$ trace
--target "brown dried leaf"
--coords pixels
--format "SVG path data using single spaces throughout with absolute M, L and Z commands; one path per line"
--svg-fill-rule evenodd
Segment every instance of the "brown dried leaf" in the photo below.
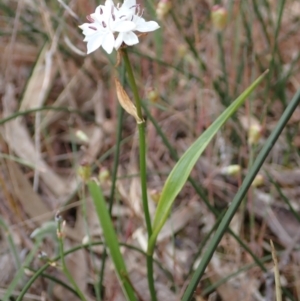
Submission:
M 22 122 L 20 117 L 6 123 L 0 130 L 5 140 L 9 147 L 16 155 L 30 163 L 41 171 L 41 177 L 43 181 L 56 196 L 57 197 L 65 197 L 71 193 L 77 186 L 76 179 L 69 179 L 66 181 L 54 172 L 46 163 L 36 151 L 34 145 L 26 127 Z M 6 85 L 6 93 L 2 99 L 3 105 L 3 117 L 6 117 L 12 114 L 13 112 L 11 107 L 15 100 L 14 93 L 14 88 L 11 83 Z M 61 204 L 56 204 L 54 205 L 58 206 Z
M 52 84 L 52 82 L 57 71 L 56 60 L 53 61 L 51 57 L 48 43 L 46 43 L 43 48 L 39 55 L 33 71 L 27 84 L 25 92 L 24 92 L 20 108 L 21 111 L 24 110 L 35 108 L 42 106 L 47 95 L 48 90 Z
M 143 120 L 138 116 L 136 107 L 135 106 L 130 99 L 128 95 L 117 78 L 115 78 L 115 81 L 117 96 L 120 103 L 120 104 L 127 113 L 133 116 L 138 124 L 143 122 Z
M 9 170 L 12 184 L 14 189 L 13 190 L 15 196 L 21 203 L 24 210 L 30 219 L 37 221 L 39 225 L 48 220 L 49 218 L 49 208 L 46 207 L 41 199 L 38 194 L 35 193 L 30 183 L 17 164 L 10 160 L 6 160 L 7 165 Z

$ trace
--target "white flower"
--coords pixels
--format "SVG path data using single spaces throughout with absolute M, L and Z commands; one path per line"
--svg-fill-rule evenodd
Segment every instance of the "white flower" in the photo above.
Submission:
M 121 7 L 115 7 L 115 6 L 112 0 L 106 0 L 105 5 L 101 5 L 96 8 L 95 13 L 91 14 L 87 18 L 90 23 L 85 23 L 78 27 L 82 29 L 85 36 L 84 41 L 87 42 L 87 53 L 90 53 L 102 46 L 107 53 L 111 53 L 114 47 L 117 51 L 123 42 L 130 46 L 138 43 L 139 41 L 137 35 L 132 31 L 147 32 L 158 29 L 159 25 L 155 21 L 146 22 L 140 15 L 140 10 L 139 5 L 136 4 L 136 0 L 125 0 Z M 118 37 L 115 40 L 115 33 L 118 33 Z
M 138 37 L 133 31 L 146 32 L 150 32 L 155 30 L 160 27 L 156 21 L 150 21 L 146 22 L 140 15 L 142 15 L 142 12 L 140 12 L 140 6 L 136 4 L 136 0 L 125 0 L 121 7 L 119 9 L 118 14 L 120 19 L 125 21 L 132 21 L 135 26 L 132 30 L 120 32 L 116 40 L 115 44 L 115 48 L 118 49 L 123 42 L 130 46 L 137 44 L 139 42 Z

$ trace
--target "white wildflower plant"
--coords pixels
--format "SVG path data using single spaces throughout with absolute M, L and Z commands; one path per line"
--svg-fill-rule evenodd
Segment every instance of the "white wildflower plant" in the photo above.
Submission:
M 143 33 L 154 31 L 160 27 L 156 21 L 146 21 L 142 16 L 143 12 L 140 7 L 140 5 L 136 3 L 136 0 L 125 0 L 122 5 L 115 6 L 112 0 L 106 0 L 104 5 L 100 5 L 96 8 L 95 12 L 86 17 L 90 23 L 85 23 L 80 26 L 85 36 L 84 41 L 87 42 L 87 54 L 91 53 L 102 46 L 105 51 L 109 54 L 115 49 L 118 50 L 123 43 L 130 46 L 140 43 L 137 34 L 133 32 L 135 31 Z

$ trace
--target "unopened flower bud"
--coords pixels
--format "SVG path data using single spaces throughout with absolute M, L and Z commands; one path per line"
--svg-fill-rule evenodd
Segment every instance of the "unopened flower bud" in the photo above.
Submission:
M 241 166 L 236 164 L 232 164 L 234 165 L 225 166 L 227 167 L 222 168 L 221 173 L 226 175 L 235 176 L 239 175 L 241 171 Z
M 251 145 L 257 144 L 261 137 L 262 133 L 262 127 L 258 124 L 255 124 L 251 125 L 248 131 L 248 144 Z
M 256 176 L 251 185 L 253 187 L 259 187 L 263 185 L 264 183 L 264 179 L 263 175 L 259 174 L 257 175 Z
M 108 169 L 104 168 L 102 168 L 99 173 L 99 178 L 98 176 L 100 183 L 102 183 L 107 182 L 110 178 L 110 174 Z
M 77 130 L 75 134 L 76 136 L 80 141 L 84 143 L 88 143 L 89 141 L 89 139 L 87 135 L 81 130 Z
M 158 20 L 161 20 L 167 15 L 171 8 L 172 7 L 171 2 L 170 0 L 160 0 L 157 6 L 156 12 Z
M 225 29 L 227 22 L 227 12 L 225 8 L 219 5 L 214 5 L 211 11 L 211 18 L 213 26 L 219 31 L 223 31 Z
M 161 192 L 157 191 L 158 190 L 154 190 L 152 191 L 151 191 L 150 195 L 152 199 L 154 202 L 154 203 L 158 204 L 159 202 L 159 200 L 161 196 Z
M 89 236 L 87 235 L 85 235 L 82 240 L 82 244 L 85 245 L 89 243 L 90 241 Z
M 91 169 L 90 165 L 84 162 L 85 163 L 81 163 L 81 164 L 78 168 L 77 173 L 79 177 L 80 175 L 80 179 L 81 178 L 83 182 L 85 182 L 89 180 L 91 176 Z
M 181 43 L 177 49 L 177 52 L 180 58 L 182 58 L 187 54 L 188 50 L 186 45 L 182 44 Z
M 159 95 L 156 89 L 151 89 L 147 94 L 147 98 L 153 103 L 157 103 L 159 99 Z

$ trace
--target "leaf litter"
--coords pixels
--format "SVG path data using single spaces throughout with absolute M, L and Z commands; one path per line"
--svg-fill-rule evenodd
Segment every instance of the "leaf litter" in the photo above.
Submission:
M 29 237 L 31 232 L 53 218 L 59 208 L 68 222 L 65 241 L 67 248 L 78 245 L 86 235 L 81 203 L 80 186 L 75 168 L 83 162 L 91 163 L 95 167 L 94 177 L 102 167 L 112 170 L 117 121 L 115 89 L 107 58 L 99 51 L 91 57 L 82 57 L 70 49 L 70 45 L 83 51 L 85 46 L 78 31 L 74 30 L 74 18 L 61 10 L 56 1 L 36 3 L 24 0 L 22 4 L 5 0 L 0 8 L 0 21 L 6 34 L 0 36 L 1 66 L 0 81 L 1 119 L 14 113 L 41 106 L 65 107 L 77 110 L 80 114 L 51 110 L 38 113 L 40 120 L 36 122 L 37 115 L 31 114 L 16 118 L 0 126 L 1 139 L 0 144 L 1 154 L 22 159 L 27 165 L 1 157 L 1 176 L 4 180 L 1 186 L 0 214 L 13 231 L 18 251 L 21 255 L 28 252 L 32 243 Z M 143 57 L 135 56 L 134 61 L 140 83 L 147 83 L 147 88 L 156 88 L 160 95 L 159 103 L 150 103 L 146 88 L 141 90 L 151 112 L 178 154 L 182 154 L 223 109 L 222 73 L 216 41 L 208 20 L 209 8 L 214 3 L 206 0 L 196 9 L 197 4 L 190 0 L 181 10 L 173 9 L 180 18 L 183 32 L 195 43 L 197 50 L 207 63 L 208 73 L 200 73 L 197 61 L 185 45 L 184 39 L 170 16 L 161 22 L 165 25 L 164 54 L 165 61 L 184 70 L 179 72 Z M 280 92 L 264 94 L 263 90 L 240 112 L 239 119 L 230 121 L 207 149 L 191 175 L 206 189 L 209 201 L 220 210 L 225 209 L 240 185 L 239 177 L 222 174 L 221 170 L 231 164 L 241 164 L 243 176 L 247 171 L 250 151 L 247 141 L 249 121 L 254 120 L 262 125 L 263 131 L 257 149 L 262 145 L 283 111 L 285 103 L 294 93 L 300 80 L 298 60 L 292 61 L 299 53 L 297 1 L 290 0 L 286 2 L 278 40 L 278 56 L 284 71 L 273 77 L 270 84 Z M 286 256 L 278 259 L 282 286 L 292 291 L 298 291 L 299 275 L 299 255 L 296 249 L 299 242 L 299 223 L 282 199 L 284 194 L 299 213 L 299 111 L 295 113 L 288 126 L 264 166 L 282 192 L 278 192 L 262 170 L 265 183 L 259 188 L 253 187 L 249 193 L 246 211 L 238 214 L 232 227 L 257 255 L 271 254 L 269 243 L 270 237 L 280 250 L 288 252 Z M 172 275 L 171 280 L 156 266 L 155 277 L 159 300 L 177 300 L 188 281 L 187 275 L 201 242 L 216 221 L 188 183 L 179 196 L 171 217 L 161 234 L 155 256 Z M 232 4 L 232 20 L 224 34 L 224 50 L 231 96 L 237 91 L 241 91 L 251 82 L 252 74 L 268 66 L 271 52 L 253 6 L 236 2 Z M 210 264 L 205 277 L 200 283 L 196 295 L 197 300 L 212 300 L 215 294 L 221 300 L 267 300 L 265 275 L 255 266 L 222 283 L 208 294 L 202 294 L 209 286 L 225 278 L 254 260 L 226 233 Z M 113 216 L 120 241 L 143 248 L 147 238 L 143 221 L 137 172 L 135 123 L 132 117 L 125 115 L 116 195 Z M 148 149 L 149 195 L 152 208 L 156 207 L 154 191 L 159 193 L 168 173 L 174 165 L 172 157 L 148 119 L 147 124 L 149 138 Z M 82 250 L 67 257 L 69 268 L 89 300 L 94 300 L 91 285 L 97 280 L 103 248 L 95 248 L 95 267 L 87 250 Z M 135 289 L 148 301 L 145 266 L 145 258 L 122 247 Z M 14 276 L 13 260 L 2 231 L 0 265 L 5 277 L 0 279 L 0 296 Z M 50 290 L 49 298 L 71 299 L 66 290 L 47 281 L 40 281 L 29 290 L 38 301 L 42 292 Z M 124 300 L 111 264 L 106 267 L 104 286 L 107 300 Z M 86 196 L 88 225 L 93 239 L 100 240 L 102 236 L 90 199 Z M 267 20 L 267 34 L 272 37 L 277 10 L 273 0 L 269 2 L 270 13 L 263 5 L 259 8 Z M 68 5 L 80 19 L 94 9 L 85 1 L 79 0 Z M 252 31 L 252 49 L 247 43 L 247 22 L 252 18 L 241 13 L 246 6 L 254 20 Z M 152 57 L 156 55 L 148 37 L 143 44 L 138 50 Z M 55 254 L 55 242 L 45 237 L 43 248 L 52 258 Z M 76 131 L 81 131 L 89 137 L 86 142 L 73 138 Z M 197 80 L 188 78 L 188 72 L 203 78 L 205 85 L 201 86 Z M 64 279 L 59 269 L 53 267 L 48 271 L 59 278 Z M 107 181 L 105 191 L 108 199 L 111 183 Z M 185 46 L 186 56 L 180 53 L 178 45 Z M 42 263 L 36 258 L 32 264 L 37 269 Z M 252 54 L 257 57 L 257 66 L 253 67 Z M 38 173 L 39 180 L 34 188 L 34 175 Z M 243 68 L 241 78 L 237 77 L 238 67 Z M 280 80 L 285 80 L 286 89 L 281 89 Z M 49 49 L 56 44 L 49 61 Z M 273 265 L 271 258 L 266 265 L 270 270 Z M 254 226 L 249 224 L 254 214 Z M 215 84 L 217 80 L 222 84 L 218 88 Z

